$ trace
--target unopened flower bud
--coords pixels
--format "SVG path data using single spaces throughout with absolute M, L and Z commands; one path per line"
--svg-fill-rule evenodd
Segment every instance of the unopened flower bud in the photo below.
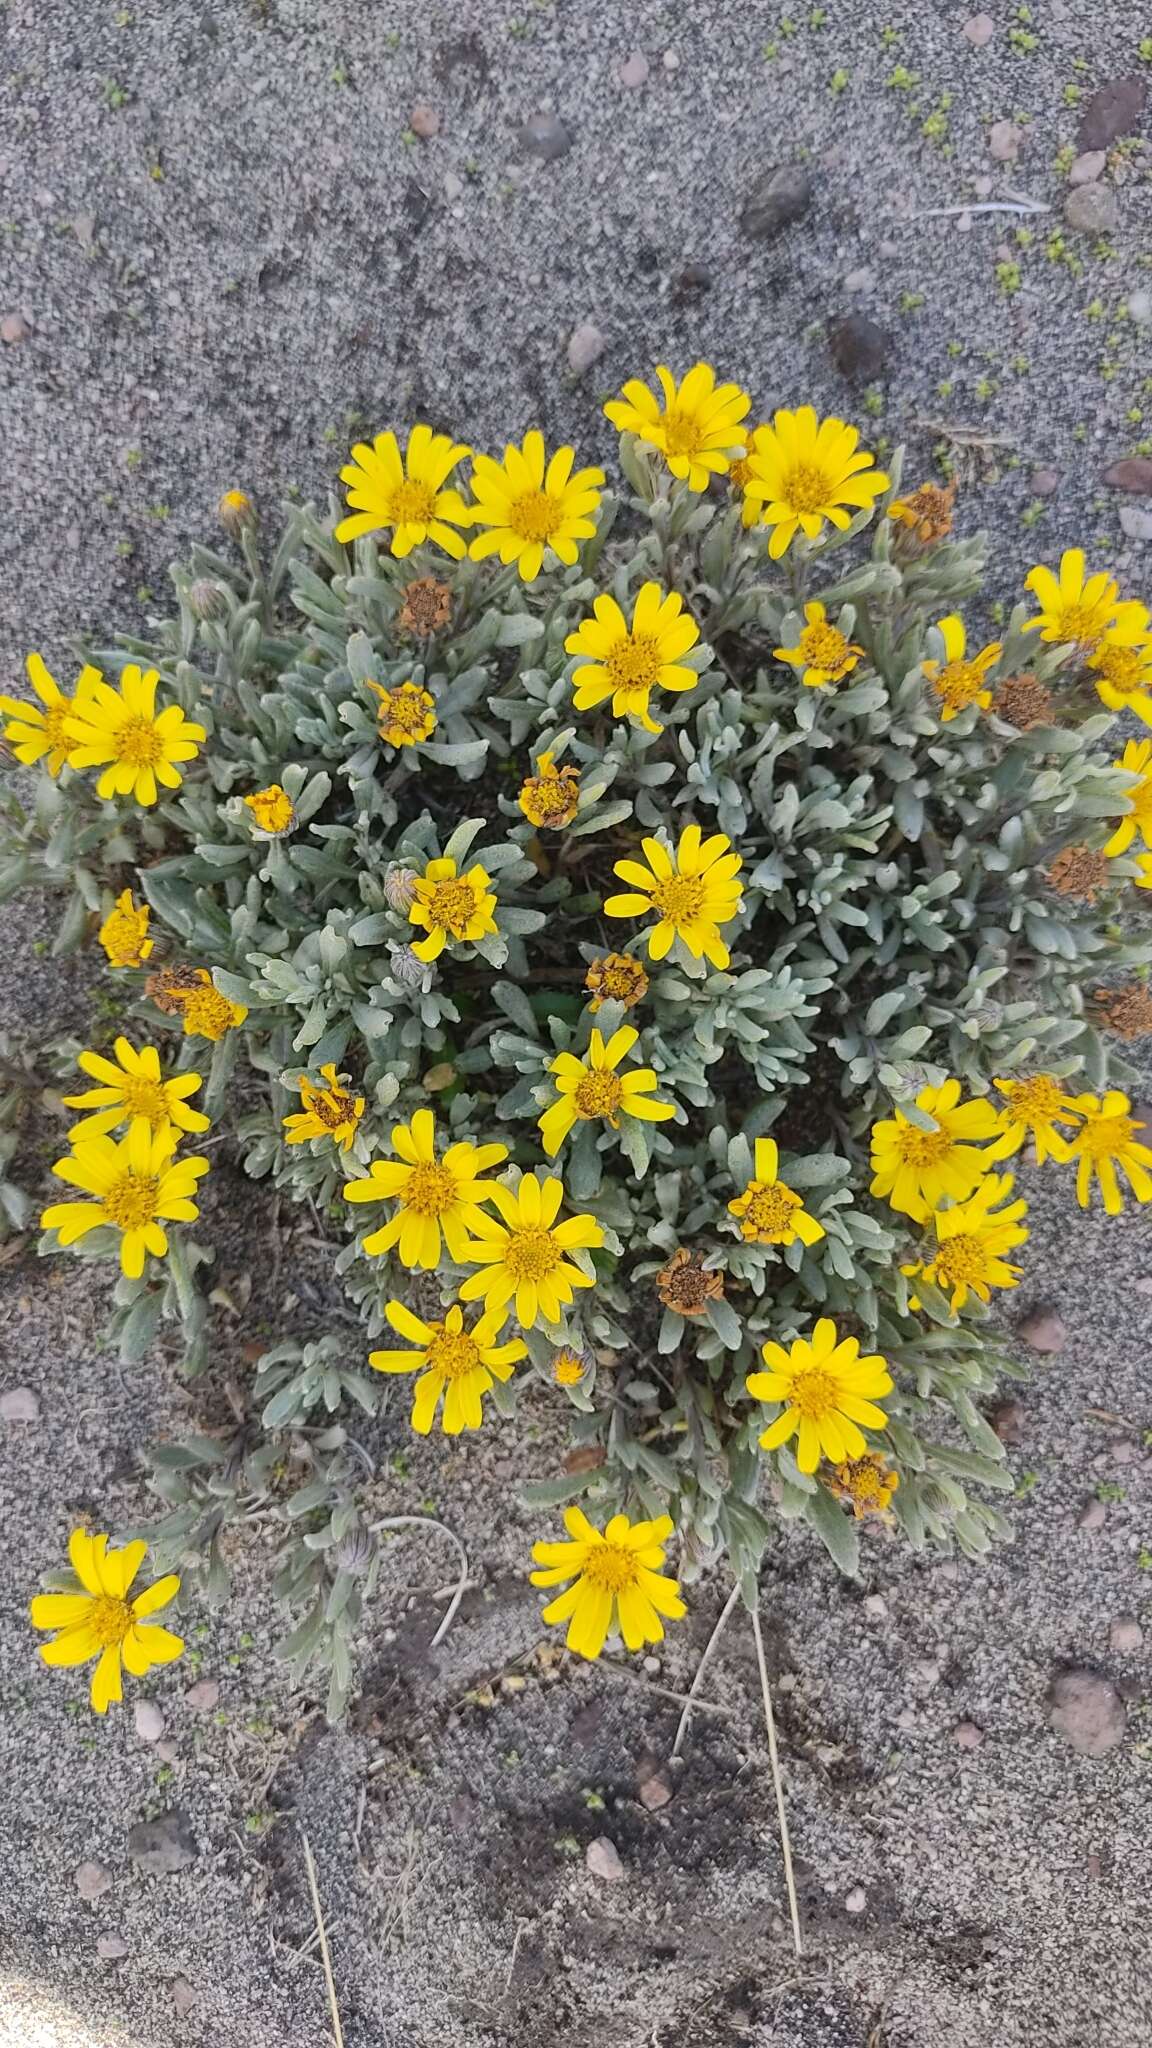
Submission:
M 420 960 L 410 946 L 398 946 L 391 951 L 391 974 L 393 979 L 402 985 L 416 987 L 422 984 L 426 976 L 433 971 L 428 964 Z
M 400 913 L 407 913 L 416 899 L 417 874 L 411 868 L 398 866 L 389 870 L 384 881 L 385 898 L 390 908 Z
M 376 1542 L 371 1532 L 357 1522 L 333 1548 L 333 1560 L 338 1570 L 354 1576 L 360 1576 L 366 1573 L 376 1553 Z
M 218 516 L 223 527 L 231 537 L 236 538 L 243 532 L 254 527 L 258 518 L 252 499 L 240 489 L 231 489 L 223 494 L 218 503 Z
M 206 578 L 193 582 L 187 593 L 189 606 L 195 618 L 202 622 L 222 618 L 227 613 L 227 597 L 221 586 Z

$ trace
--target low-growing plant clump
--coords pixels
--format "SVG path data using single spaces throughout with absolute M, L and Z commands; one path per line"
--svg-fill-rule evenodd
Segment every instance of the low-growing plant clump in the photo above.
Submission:
M 1152 1024 L 1138 890 L 1152 887 L 1152 739 L 1116 739 L 1118 712 L 1152 726 L 1152 618 L 1074 550 L 1033 574 L 998 639 L 977 628 L 985 541 L 954 538 L 955 487 L 901 491 L 845 423 L 800 406 L 752 427 L 749 396 L 699 364 L 678 383 L 664 367 L 609 402 L 627 493 L 533 430 L 495 459 L 422 425 L 356 447 L 328 516 L 291 506 L 273 537 L 240 491 L 220 505 L 234 555 L 198 548 L 172 571 L 176 606 L 147 632 L 95 649 L 69 688 L 30 655 L 31 699 L 0 699 L 10 749 L 39 779 L 27 810 L 11 805 L 0 888 L 54 891 L 60 950 L 95 942 L 125 1006 L 111 1055 L 85 1050 L 42 1249 L 116 1260 L 115 1319 L 124 1355 L 143 1357 L 166 1316 L 180 1320 L 190 1371 L 209 1363 L 196 1208 L 210 1128 L 258 1184 L 312 1208 L 366 1336 L 292 1333 L 259 1358 L 237 1430 L 156 1449 L 153 1481 L 168 1510 L 151 1537 L 161 1563 L 223 1592 L 222 1533 L 257 1508 L 280 1518 L 278 1592 L 294 1619 L 285 1655 L 329 1673 L 329 1712 L 342 1711 L 380 1551 L 341 1408 L 403 1400 L 418 1433 L 499 1429 L 518 1406 L 567 1414 L 570 1455 L 524 1481 L 543 1522 L 533 1576 L 576 1652 L 657 1641 L 703 1570 L 723 1554 L 749 1602 L 775 1519 L 803 1520 L 847 1571 L 864 1515 L 977 1558 L 1007 1528 L 988 1496 L 1010 1488 L 1002 1447 L 980 1406 L 1013 1359 L 990 1311 L 1027 1262 L 1027 1203 L 1013 1176 L 1022 1157 L 1074 1175 L 1081 1204 L 1152 1200 L 1152 1168 L 1119 1046 Z M 180 1639 L 139 1619 L 176 1594 L 175 1570 L 130 1602 L 144 1548 L 76 1534 L 72 1578 L 33 1604 L 54 1664 L 97 1658 L 97 1708 Z

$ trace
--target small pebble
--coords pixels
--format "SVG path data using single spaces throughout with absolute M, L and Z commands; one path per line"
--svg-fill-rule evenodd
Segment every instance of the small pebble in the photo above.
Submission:
M 909 1706 L 901 1709 L 895 1717 L 897 1726 L 906 1732 L 916 1728 L 918 1718 L 914 1708 Z
M 1059 472 L 1052 468 L 1040 467 L 1033 471 L 1031 477 L 1031 489 L 1034 496 L 1044 498 L 1054 496 L 1059 488 L 1060 478 Z
M 606 1882 L 613 1883 L 623 1881 L 626 1874 L 618 1852 L 613 1842 L 606 1835 L 594 1839 L 588 1843 L 585 1854 L 586 1866 L 591 1874 Z
M 1126 1440 L 1119 1440 L 1110 1446 L 1111 1457 L 1113 1464 L 1120 1466 L 1129 1466 L 1139 1461 L 1141 1455 L 1140 1448 L 1133 1442 Z
M 1017 1400 L 1000 1403 L 991 1413 L 988 1418 L 996 1435 L 1001 1442 L 1010 1446 L 1017 1446 L 1022 1442 L 1024 1435 L 1024 1409 Z
M 134 1708 L 134 1718 L 136 1733 L 146 1743 L 158 1742 L 165 1732 L 165 1719 L 160 1709 L 152 1700 L 142 1699 L 136 1701 Z
M 963 24 L 962 33 L 974 48 L 983 48 L 990 42 L 995 33 L 995 21 L 989 14 L 981 12 L 971 17 Z
M 1019 1332 L 1024 1341 L 1034 1350 L 1044 1354 L 1056 1355 L 1065 1349 L 1067 1341 L 1067 1328 L 1061 1316 L 1052 1308 L 1040 1308 L 1021 1323 Z
M 1107 1509 L 1105 1503 L 1095 1497 L 1085 1502 L 1078 1517 L 1077 1526 L 1082 1531 L 1095 1532 L 1104 1526 L 1107 1520 Z
M 673 49 L 669 48 L 664 51 L 662 61 L 665 70 L 670 73 L 674 72 L 680 68 L 681 59 L 678 53 Z
M 1110 1625 L 1109 1636 L 1110 1645 L 1113 1650 L 1126 1654 L 1136 1653 L 1143 1646 L 1144 1638 L 1142 1627 L 1133 1615 L 1126 1614 L 1114 1618 Z
M 81 1897 L 89 1901 L 96 1900 L 109 1890 L 113 1882 L 111 1874 L 101 1863 L 94 1861 L 85 1861 L 78 1866 L 74 1873 L 74 1882 Z
M 1128 76 L 1111 79 L 1102 84 L 1086 105 L 1081 116 L 1077 136 L 1078 145 L 1081 151 L 1106 149 L 1109 145 L 1138 127 L 1147 99 L 1147 87 L 1143 77 Z
M 1123 532 L 1130 538 L 1146 542 L 1152 540 L 1152 509 L 1126 505 L 1120 508 L 1119 521 Z
M 9 1423 L 19 1422 L 34 1423 L 40 1419 L 41 1409 L 38 1397 L 31 1388 L 19 1387 L 7 1391 L 0 1396 L 0 1419 Z
M 653 1655 L 647 1655 L 643 1658 L 642 1667 L 645 1673 L 650 1676 L 659 1676 L 663 1668 L 661 1659 Z
M 972 1721 L 967 1719 L 957 1723 L 952 1732 L 953 1739 L 959 1748 L 966 1750 L 974 1750 L 982 1744 L 984 1737 L 982 1729 Z
M 173 2001 L 178 2016 L 183 2017 L 188 2016 L 195 2006 L 197 1999 L 195 1988 L 185 1977 L 179 1976 L 172 1981 L 171 1989 Z
M 519 132 L 520 145 L 525 154 L 552 161 L 564 156 L 571 147 L 571 138 L 564 124 L 552 113 L 539 112 L 530 117 Z
M 1114 487 L 1139 495 L 1152 496 L 1152 456 L 1135 456 L 1121 459 L 1110 466 L 1104 474 L 1104 482 Z M 1152 1293 L 1152 1280 L 1146 1281 L 1137 1280 L 1135 1284 L 1138 1291 Z
M 866 265 L 846 274 L 843 281 L 845 291 L 853 292 L 869 292 L 876 284 L 876 273 Z
M 1129 295 L 1126 303 L 1128 312 L 1133 320 L 1140 325 L 1152 325 L 1152 291 L 1145 289 L 1138 289 Z
M 647 1811 L 658 1811 L 668 1804 L 672 1796 L 671 1786 L 660 1773 L 655 1773 L 643 1781 L 638 1788 L 638 1798 Z
M 575 375 L 581 375 L 594 365 L 604 353 L 607 345 L 604 335 L 593 322 L 584 322 L 577 326 L 570 337 L 567 346 L 567 359 L 569 367 Z
M 940 1680 L 942 1673 L 942 1668 L 939 1662 L 933 1661 L 922 1661 L 913 1666 L 914 1673 L 920 1682 L 929 1688 L 934 1687 Z
M 864 1912 L 867 1906 L 867 1895 L 865 1889 L 860 1886 L 856 1886 L 845 1896 L 844 1905 L 846 1911 L 851 1914 L 858 1915 Z
M 649 76 L 649 64 L 645 56 L 639 52 L 633 52 L 618 69 L 617 75 L 620 83 L 629 90 L 638 90 L 646 84 Z
M 991 196 L 994 185 L 994 180 L 990 175 L 982 174 L 973 178 L 973 191 L 976 198 L 980 200 L 987 200 Z
M 1099 182 L 1073 189 L 1065 202 L 1064 219 L 1070 227 L 1087 234 L 1102 234 L 1114 230 L 1119 224 L 1119 207 L 1114 191 Z
M 97 1954 L 104 1960 L 120 1960 L 129 1953 L 129 1945 L 122 1935 L 111 1933 L 97 1937 Z
M 1002 120 L 994 123 L 989 132 L 988 146 L 991 154 L 998 162 L 1014 163 L 1017 159 L 1023 138 L 1022 131 L 1012 122 Z
M 462 196 L 464 189 L 464 181 L 455 173 L 450 171 L 445 173 L 442 186 L 445 198 L 450 204 Z
M 1086 152 L 1078 157 L 1072 165 L 1068 175 L 1069 185 L 1074 188 L 1095 182 L 1100 179 L 1105 170 L 1108 156 L 1104 150 Z
M 845 379 L 861 378 L 869 381 L 881 374 L 888 352 L 888 340 L 883 330 L 863 313 L 852 313 L 829 326 L 829 349 L 836 368 Z
M 1121 1742 L 1125 1733 L 1127 1718 L 1123 1700 L 1112 1682 L 1091 1671 L 1075 1669 L 1059 1672 L 1053 1679 L 1049 1692 L 1048 1713 L 1052 1726 L 1079 1754 L 1095 1757 L 1105 1754 Z
M 871 1620 L 881 1620 L 886 1618 L 888 1614 L 887 1604 L 882 1594 L 873 1594 L 866 1597 L 863 1602 L 863 1609 L 866 1616 Z
M 424 103 L 418 103 L 413 107 L 409 116 L 409 128 L 420 140 L 431 140 L 439 134 L 441 125 L 441 118 L 436 110 Z
M 179 1743 L 171 1738 L 164 1738 L 156 1742 L 156 1754 L 163 1761 L 167 1763 L 174 1763 L 180 1754 Z
M 212 1678 L 205 1678 L 197 1681 L 185 1694 L 185 1704 L 195 1712 L 209 1712 L 217 1706 L 220 1696 L 220 1683 Z
M 32 331 L 30 324 L 21 313 L 12 313 L 0 319 L 0 341 L 9 345 L 17 344 L 27 339 Z

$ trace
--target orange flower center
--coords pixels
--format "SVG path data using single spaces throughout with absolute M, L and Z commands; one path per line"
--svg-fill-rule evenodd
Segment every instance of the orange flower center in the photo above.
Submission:
M 111 964 L 125 966 L 141 965 L 140 947 L 146 932 L 147 921 L 142 914 L 113 910 L 106 923 L 102 937 L 104 948 Z
M 605 1000 L 614 999 L 630 1006 L 639 1000 L 648 989 L 647 973 L 633 956 L 608 954 L 590 966 L 584 986 L 596 996 L 595 1009 Z
M 826 472 L 815 464 L 802 462 L 794 465 L 783 477 L 779 497 L 794 513 L 812 515 L 821 512 L 835 491 Z
M 435 516 L 435 492 L 428 484 L 412 480 L 405 480 L 393 490 L 389 504 L 389 522 L 397 526 L 407 524 L 428 525 Z
M 1078 1150 L 1092 1160 L 1120 1156 L 1131 1141 L 1136 1131 L 1143 1127 L 1129 1116 L 1119 1114 L 1110 1116 L 1091 1117 L 1087 1119 L 1077 1137 Z
M 1093 667 L 1119 694 L 1130 694 L 1152 686 L 1152 672 L 1147 665 L 1147 649 L 1131 648 L 1114 645 L 1104 645 L 1091 662 Z
M 154 767 L 163 757 L 162 740 L 154 721 L 140 716 L 135 716 L 127 719 L 116 728 L 113 738 L 119 760 L 141 768 Z
M 122 1643 L 135 1621 L 131 1609 L 126 1601 L 107 1597 L 92 1599 L 85 1620 L 86 1624 L 102 1649 Z
M 472 1336 L 464 1331 L 453 1333 L 447 1331 L 443 1325 L 434 1325 L 436 1332 L 427 1352 L 427 1369 L 441 1374 L 450 1381 L 459 1380 L 475 1370 L 480 1361 L 479 1350 Z
M 462 878 L 451 878 L 436 882 L 427 903 L 428 914 L 432 925 L 448 930 L 454 938 L 462 938 L 477 909 L 476 893 L 471 883 Z
M 703 436 L 699 417 L 674 409 L 666 414 L 662 424 L 662 428 L 666 452 L 671 455 L 694 455 L 702 446 Z
M 657 881 L 651 890 L 652 900 L 663 918 L 674 925 L 688 924 L 700 916 L 705 901 L 705 885 L 702 878 L 674 874 L 666 879 Z
M 1061 641 L 1074 642 L 1087 647 L 1096 647 L 1109 626 L 1116 593 L 1114 584 L 1103 599 L 1090 605 L 1082 601 L 1063 604 L 1053 615 L 1053 622 L 1058 628 Z
M 854 665 L 853 651 L 845 636 L 837 629 L 824 622 L 808 625 L 800 636 L 799 647 L 804 662 L 809 666 L 836 674 Z
M 511 502 L 508 512 L 508 528 L 519 538 L 528 543 L 547 542 L 564 522 L 564 503 L 539 489 L 534 489 L 523 494 Z
M 432 706 L 430 695 L 409 682 L 396 691 L 385 691 L 380 695 L 379 720 L 382 727 L 390 724 L 409 734 L 423 734 Z
M 575 1091 L 575 1104 L 580 1117 L 590 1119 L 602 1117 L 614 1120 L 623 1096 L 622 1082 L 617 1074 L 608 1070 L 594 1070 L 587 1073 Z
M 605 665 L 616 689 L 631 692 L 647 690 L 656 685 L 661 665 L 661 655 L 659 643 L 653 635 L 629 635 L 617 641 L 605 658 Z
M 1040 1075 L 1009 1084 L 1001 1091 L 1006 1097 L 1009 1109 L 1017 1119 L 1032 1122 L 1046 1122 L 1057 1116 L 1063 1106 L 1064 1098 L 1059 1083 L 1051 1077 Z
M 945 664 L 933 680 L 933 688 L 942 701 L 951 708 L 959 710 L 976 701 L 986 688 L 985 676 L 976 664 L 961 659 Z
M 234 1024 L 233 1005 L 214 985 L 202 984 L 183 998 L 182 1009 L 189 1035 L 202 1036 L 210 1040 L 217 1040 Z
M 744 1222 L 755 1230 L 757 1236 L 767 1241 L 775 1241 L 793 1235 L 793 1221 L 795 1212 L 802 1207 L 801 1197 L 785 1185 L 778 1183 L 770 1185 L 752 1182 L 746 1191 L 747 1203 L 743 1216 Z
M 897 1141 L 898 1150 L 903 1164 L 917 1169 L 937 1165 L 946 1158 L 952 1147 L 952 1138 L 946 1130 L 926 1132 L 913 1125 L 901 1125 Z
M 568 1386 L 578 1384 L 584 1376 L 584 1363 L 574 1351 L 562 1351 L 556 1355 L 553 1368 L 554 1378 L 558 1384 Z
M 355 1099 L 343 1092 L 333 1090 L 314 1095 L 309 1103 L 309 1107 L 318 1120 L 329 1130 L 334 1130 L 355 1117 Z
M 413 1167 L 401 1197 L 403 1206 L 421 1216 L 436 1217 L 453 1207 L 457 1199 L 457 1185 L 451 1173 L 441 1164 L 434 1162 L 423 1162 Z
M 127 1231 L 138 1229 L 154 1220 L 159 1193 L 159 1181 L 157 1177 L 128 1172 L 111 1185 L 102 1198 L 102 1205 L 109 1220 L 122 1230 Z
M 123 1108 L 126 1116 L 144 1118 L 155 1128 L 168 1122 L 169 1117 L 167 1101 L 162 1083 L 138 1076 L 124 1082 L 122 1089 Z
M 961 1232 L 941 1245 L 935 1259 L 937 1269 L 947 1283 L 953 1286 L 963 1283 L 971 1284 L 984 1277 L 987 1263 L 985 1247 L 978 1236 Z
M 792 1382 L 787 1398 L 788 1404 L 797 1410 L 802 1418 L 813 1421 L 821 1419 L 836 1409 L 839 1389 L 831 1376 L 820 1367 L 814 1366 L 799 1372 Z
M 632 1586 L 638 1582 L 639 1569 L 635 1553 L 616 1543 L 601 1541 L 589 1547 L 582 1569 L 582 1576 L 596 1587 L 618 1593 Z
M 528 1227 L 512 1232 L 505 1256 L 504 1264 L 517 1280 L 530 1280 L 537 1281 L 546 1277 L 561 1263 L 562 1254 L 548 1231 L 541 1227 Z

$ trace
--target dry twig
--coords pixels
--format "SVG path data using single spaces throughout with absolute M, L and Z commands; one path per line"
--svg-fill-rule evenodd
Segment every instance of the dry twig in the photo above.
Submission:
M 306 1832 L 301 1828 L 301 1838 L 320 1947 L 330 2010 L 335 2048 L 345 2047 L 327 1937 L 319 1893 L 314 1859 Z
M 797 1957 L 802 1957 L 803 1951 L 798 1904 L 792 1862 L 791 1849 L 776 1740 L 774 1719 L 757 1602 L 752 1611 L 752 1623 L 759 1672 L 782 1851 L 791 1918 L 794 1946 Z
M 707 1642 L 698 1664 L 687 1695 L 685 1699 L 669 1761 L 677 1762 L 687 1734 L 702 1679 L 726 1624 L 739 1597 L 739 1584 L 735 1583 Z

